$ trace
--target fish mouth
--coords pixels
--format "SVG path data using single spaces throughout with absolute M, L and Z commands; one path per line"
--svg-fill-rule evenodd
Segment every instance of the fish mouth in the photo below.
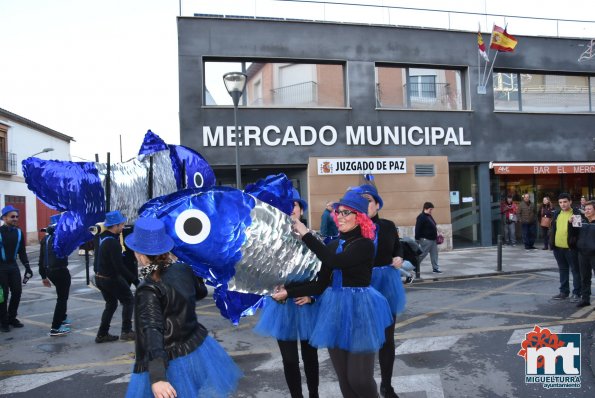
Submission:
M 246 238 L 241 248 L 242 257 L 235 267 L 235 274 L 228 284 L 228 290 L 262 295 L 271 294 L 276 286 L 296 282 L 308 281 L 313 279 L 321 266 L 320 260 L 305 245 L 292 230 L 291 217 L 276 208 L 255 198 L 256 203 L 250 214 L 252 221 L 251 225 L 245 229 Z

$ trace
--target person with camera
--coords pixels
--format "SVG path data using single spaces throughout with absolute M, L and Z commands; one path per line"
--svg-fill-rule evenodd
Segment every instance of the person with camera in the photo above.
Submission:
M 71 282 L 71 276 L 68 267 L 68 257 L 57 257 L 53 247 L 54 245 L 54 232 L 61 215 L 57 214 L 50 218 L 50 225 L 45 229 L 46 235 L 40 242 L 39 269 L 39 273 L 42 279 L 42 284 L 46 287 L 50 288 L 53 282 L 57 295 L 57 299 L 54 311 L 52 323 L 49 336 L 54 337 L 63 336 L 70 333 L 70 329 L 71 321 L 67 319 L 67 304 Z
M 28 258 L 25 247 L 26 237 L 18 226 L 19 210 L 9 204 L 1 210 L 1 217 L 3 224 L 0 228 L 0 287 L 3 291 L 4 300 L 0 305 L 0 332 L 10 332 L 10 325 L 14 328 L 22 328 L 24 325 L 16 318 L 22 292 L 22 287 L 21 283 L 25 284 L 33 275 L 30 267 Z M 21 279 L 21 274 L 16 261 L 17 255 L 25 268 L 25 274 L 23 279 Z

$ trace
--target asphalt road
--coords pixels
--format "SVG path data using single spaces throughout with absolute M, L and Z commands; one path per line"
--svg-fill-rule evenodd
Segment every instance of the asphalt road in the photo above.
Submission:
M 400 397 L 594 397 L 595 380 L 589 356 L 595 318 L 593 307 L 579 309 L 569 302 L 556 302 L 549 299 L 557 290 L 557 273 L 543 272 L 421 283 L 408 286 L 408 308 L 399 319 L 396 331 L 397 351 L 393 384 Z M 71 262 L 73 281 L 69 303 L 69 318 L 73 319 L 73 333 L 64 337 L 47 337 L 54 304 L 55 290 L 42 287 L 38 276 L 25 285 L 19 318 L 25 324 L 24 328 L 0 334 L 0 397 L 25 397 L 32 398 L 52 396 L 97 398 L 124 396 L 133 360 L 134 347 L 132 342 L 93 343 L 104 303 L 98 291 L 85 285 L 83 259 L 73 255 Z M 234 397 L 288 397 L 276 341 L 256 335 L 251 331 L 255 318 L 243 319 L 239 327 L 233 327 L 219 315 L 211 298 L 198 302 L 197 312 L 200 320 L 232 355 L 245 374 Z M 581 387 L 577 389 L 545 388 L 540 384 L 525 384 L 525 360 L 517 355 L 525 333 L 530 332 L 536 324 L 557 333 L 581 333 Z M 326 352 L 320 349 L 321 375 L 320 396 L 332 398 L 340 395 L 332 367 Z M 120 333 L 119 309 L 112 324 L 112 333 Z

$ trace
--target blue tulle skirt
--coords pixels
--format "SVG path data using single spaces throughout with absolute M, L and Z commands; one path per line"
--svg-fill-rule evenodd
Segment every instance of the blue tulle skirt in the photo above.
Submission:
M 400 271 L 391 265 L 379 267 L 373 267 L 371 285 L 373 287 L 385 297 L 390 307 L 391 313 L 395 316 L 402 313 L 404 311 L 406 304 L 406 293 L 401 279 L 401 275 Z
M 339 348 L 351 352 L 377 352 L 385 340 L 385 328 L 392 324 L 393 318 L 386 300 L 378 291 L 370 287 L 328 287 L 319 300 L 319 311 L 318 318 L 310 339 L 310 345 L 319 348 Z
M 242 373 L 232 359 L 218 343 L 212 337 L 207 336 L 203 344 L 189 354 L 169 361 L 169 365 L 167 369 L 167 380 L 175 389 L 179 398 L 194 397 L 209 397 L 222 398 L 227 397 L 236 390 L 238 380 L 242 377 Z M 142 373 L 133 373 L 126 394 L 126 398 L 153 398 L 148 371 Z
M 255 332 L 262 335 L 274 337 L 278 340 L 292 341 L 303 340 L 309 340 L 316 321 L 319 306 L 317 301 L 313 304 L 296 305 L 291 298 L 284 303 L 279 303 L 270 297 L 266 297 L 264 303 L 264 307 L 261 311 L 260 318 L 254 329 Z

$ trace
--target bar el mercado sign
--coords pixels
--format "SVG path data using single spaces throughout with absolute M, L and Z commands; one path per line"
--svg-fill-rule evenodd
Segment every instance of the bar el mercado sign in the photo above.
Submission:
M 472 141 L 465 139 L 464 127 L 456 127 L 384 126 L 345 126 L 345 144 L 353 146 L 366 145 L 397 145 L 402 146 L 409 145 L 418 146 L 422 145 L 431 146 L 443 145 L 464 146 L 470 146 Z M 283 129 L 274 125 L 270 125 L 263 128 L 256 126 L 240 126 L 241 138 L 238 146 L 285 146 L 289 145 L 302 146 L 310 146 L 319 143 L 326 146 L 331 146 L 337 143 L 339 135 L 335 127 L 328 125 L 322 126 L 319 130 L 311 126 L 288 126 Z M 212 147 L 235 146 L 236 142 L 235 126 L 217 126 L 213 129 L 209 126 L 203 126 L 203 147 Z

